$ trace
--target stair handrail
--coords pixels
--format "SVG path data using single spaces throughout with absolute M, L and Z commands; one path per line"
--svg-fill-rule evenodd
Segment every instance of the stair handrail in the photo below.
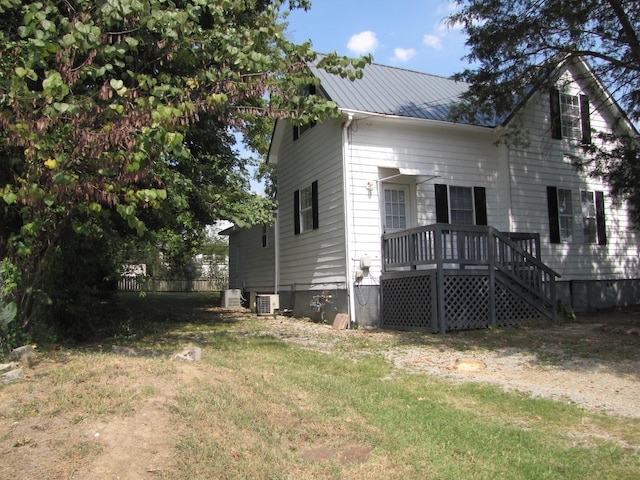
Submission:
M 514 242 L 504 233 L 492 228 L 492 235 L 498 240 L 503 243 L 523 258 L 527 266 L 534 267 L 534 272 L 540 272 L 547 275 L 549 292 L 548 295 L 543 286 L 543 281 L 537 288 L 517 275 L 499 261 L 497 253 L 495 250 L 493 256 L 494 268 L 502 272 L 522 288 L 544 301 L 547 301 L 554 322 L 557 318 L 557 310 L 556 305 L 557 299 L 557 295 L 555 283 L 556 277 L 561 279 L 561 275 L 546 265 L 539 259 L 529 253 L 520 247 Z M 494 242 L 494 249 L 498 245 Z
M 549 267 L 536 257 L 532 255 L 525 250 L 520 247 L 514 242 L 509 238 L 507 234 L 496 229 L 492 227 L 490 227 L 493 235 L 497 238 L 502 241 L 506 244 L 511 248 L 520 254 L 536 266 L 547 273 L 556 277 L 561 278 L 561 274 L 558 273 Z

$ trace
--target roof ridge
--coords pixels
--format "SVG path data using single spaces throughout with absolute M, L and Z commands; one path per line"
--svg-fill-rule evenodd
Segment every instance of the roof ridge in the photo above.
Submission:
M 459 80 L 455 80 L 452 76 L 448 76 L 426 72 L 408 68 L 385 64 L 373 61 L 369 65 L 383 68 L 387 69 L 391 69 L 433 77 L 451 81 L 457 83 L 466 84 L 468 85 L 470 83 L 463 81 Z M 317 52 L 318 57 L 325 57 L 329 55 L 325 53 L 321 53 Z M 317 66 L 318 61 L 311 62 L 316 66 Z M 366 74 L 366 65 L 363 69 Z
M 389 69 L 393 69 L 421 75 L 424 75 L 442 79 L 447 80 L 458 83 L 467 83 L 467 82 L 455 80 L 450 76 L 445 76 L 443 75 L 420 71 L 413 69 L 391 65 L 387 65 L 375 62 L 372 62 L 371 65 L 373 65 Z M 366 66 L 365 69 L 366 72 Z

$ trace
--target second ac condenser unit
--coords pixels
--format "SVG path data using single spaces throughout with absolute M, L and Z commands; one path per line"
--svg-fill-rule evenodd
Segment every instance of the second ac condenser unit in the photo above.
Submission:
M 241 289 L 231 289 L 229 290 L 223 290 L 221 293 L 221 308 L 241 308 L 242 304 L 241 303 Z
M 275 294 L 269 295 L 256 295 L 256 313 L 259 315 L 271 315 L 275 313 L 279 308 L 279 295 Z

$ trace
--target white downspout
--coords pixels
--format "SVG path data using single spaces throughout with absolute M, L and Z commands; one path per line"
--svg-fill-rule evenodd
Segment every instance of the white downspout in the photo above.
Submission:
M 274 293 L 279 295 L 279 286 L 280 264 L 280 253 L 279 230 L 279 211 L 276 209 L 274 212 L 275 217 L 274 224 L 274 278 Z
M 351 194 L 349 187 L 349 180 L 350 148 L 349 130 L 353 121 L 353 114 L 349 112 L 347 120 L 343 127 L 343 150 L 342 154 L 343 164 L 343 187 L 344 191 L 343 200 L 345 243 L 346 281 L 348 296 L 348 313 L 350 321 L 350 326 L 356 323 L 355 310 L 355 304 L 354 273 L 351 259 L 352 257 L 350 247 L 350 211 L 349 209 Z

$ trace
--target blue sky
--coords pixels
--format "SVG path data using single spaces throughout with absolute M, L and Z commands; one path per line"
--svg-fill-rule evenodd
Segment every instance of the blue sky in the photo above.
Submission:
M 302 10 L 294 11 L 289 17 L 288 37 L 299 44 L 310 39 L 315 50 L 321 53 L 334 52 L 352 57 L 372 52 L 374 62 L 438 75 L 449 76 L 464 69 L 467 64 L 460 59 L 466 53 L 464 36 L 459 29 L 446 27 L 443 20 L 455 10 L 455 2 L 447 0 L 312 0 L 312 8 L 306 12 Z

